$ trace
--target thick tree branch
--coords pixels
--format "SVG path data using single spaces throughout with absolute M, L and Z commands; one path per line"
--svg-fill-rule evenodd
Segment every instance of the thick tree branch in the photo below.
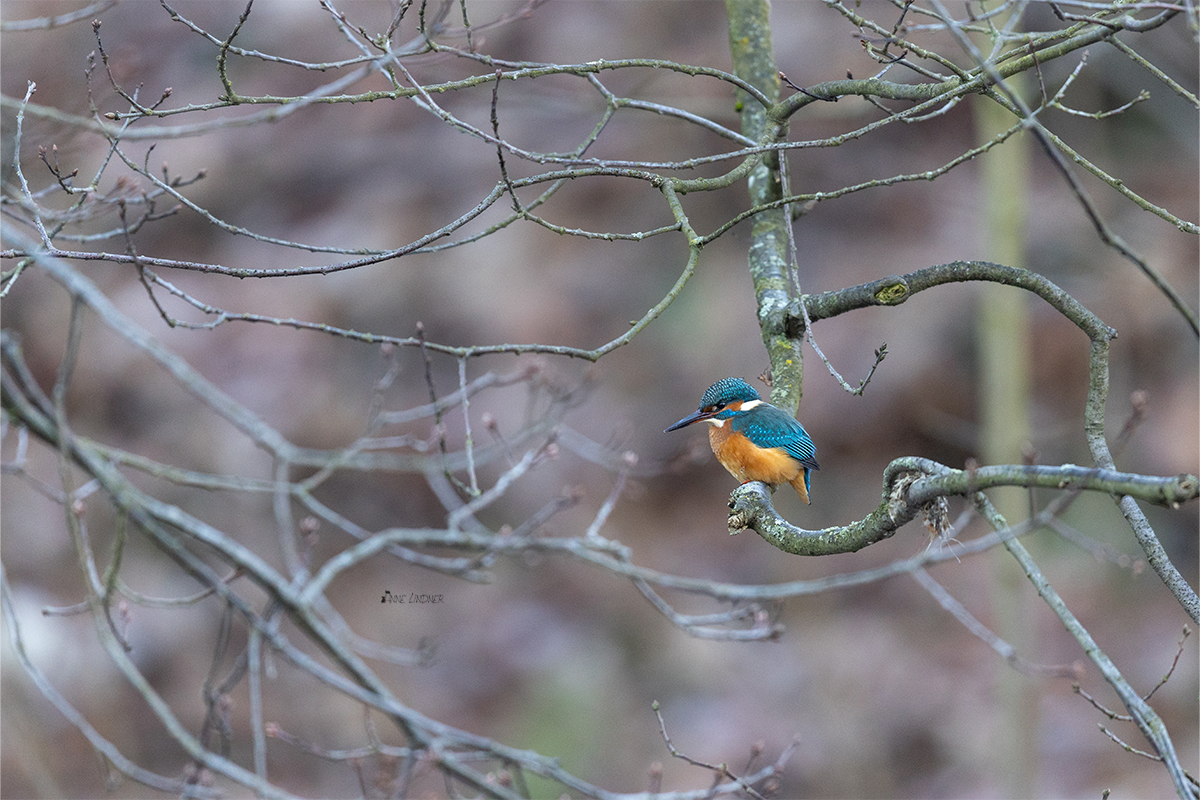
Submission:
M 745 483 L 731 493 L 729 524 L 730 533 L 752 529 L 775 547 L 795 555 L 820 556 L 854 552 L 890 537 L 902 526 L 913 519 L 930 503 L 940 497 L 969 496 L 983 489 L 1001 486 L 1012 486 L 1105 492 L 1117 496 L 1123 495 L 1170 507 L 1200 498 L 1200 480 L 1196 476 L 1156 477 L 1066 465 L 1057 467 L 1010 465 L 984 467 L 973 470 L 957 470 L 923 458 L 907 457 L 894 460 L 885 470 L 882 497 L 879 506 L 859 522 L 814 531 L 800 528 L 784 520 L 774 509 L 766 485 L 756 482 Z
M 772 380 L 771 398 L 774 405 L 796 412 L 802 395 L 803 363 L 800 339 L 789 337 L 783 314 L 791 298 L 787 268 L 789 215 L 786 208 L 772 208 L 754 217 L 748 263 L 754 290 L 761 336 L 768 355 Z M 774 103 L 781 89 L 770 38 L 769 3 L 765 0 L 727 0 L 726 6 L 729 19 L 729 36 L 735 72 L 760 90 L 764 96 Z M 783 196 L 781 153 L 770 151 L 758 158 L 747 180 L 751 203 L 757 205 L 772 203 Z M 774 117 L 767 108 L 748 102 L 748 98 L 739 96 L 743 134 L 763 144 L 783 142 L 787 139 L 787 118 Z

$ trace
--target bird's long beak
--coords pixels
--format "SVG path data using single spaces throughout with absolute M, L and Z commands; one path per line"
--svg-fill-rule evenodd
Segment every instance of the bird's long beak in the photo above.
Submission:
M 670 432 L 687 426 L 694 423 L 708 419 L 715 415 L 712 413 L 706 413 L 700 410 L 697 410 L 665 429 L 664 432 Z

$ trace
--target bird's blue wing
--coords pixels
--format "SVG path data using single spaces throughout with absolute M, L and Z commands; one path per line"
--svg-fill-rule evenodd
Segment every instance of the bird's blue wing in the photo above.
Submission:
M 815 459 L 815 446 L 804 427 L 792 416 L 774 406 L 762 405 L 745 417 L 733 419 L 734 429 L 744 435 L 758 446 L 768 448 L 782 448 L 807 467 L 811 469 L 820 469 Z

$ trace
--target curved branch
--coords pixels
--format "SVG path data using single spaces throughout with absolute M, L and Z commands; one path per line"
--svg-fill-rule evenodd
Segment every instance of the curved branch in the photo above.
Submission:
M 817 295 L 806 295 L 802 298 L 810 319 L 814 322 L 868 306 L 892 306 L 901 304 L 914 294 L 947 283 L 974 281 L 989 281 L 1025 289 L 1039 296 L 1083 331 L 1090 339 L 1107 341 L 1117 336 L 1116 331 L 1105 324 L 1093 313 L 1059 286 L 1036 272 L 985 261 L 957 261 L 916 270 L 905 275 L 887 277 L 875 281 Z M 797 300 L 788 309 L 788 325 L 803 331 L 803 313 Z
M 766 485 L 752 481 L 740 486 L 731 494 L 729 524 L 731 534 L 747 528 L 753 530 L 778 549 L 795 555 L 816 556 L 851 553 L 889 537 L 939 497 L 968 496 L 986 488 L 1012 486 L 1097 491 L 1172 507 L 1200 497 L 1200 478 L 1194 475 L 1158 477 L 1066 465 L 1057 467 L 1017 465 L 999 465 L 970 470 L 957 470 L 925 458 L 907 457 L 893 460 L 885 470 L 881 504 L 863 519 L 848 525 L 808 531 L 784 520 L 774 509 Z
M 766 485 L 759 482 L 744 483 L 731 493 L 728 525 L 731 535 L 747 528 L 753 530 L 769 543 L 781 550 L 796 555 L 816 556 L 855 552 L 869 545 L 890 537 L 919 513 L 921 507 L 907 503 L 906 490 L 916 476 L 936 471 L 941 466 L 920 458 L 900 458 L 891 462 L 885 470 L 882 497 L 880 505 L 863 519 L 848 525 L 813 531 L 802 529 L 784 520 L 774 509 Z
M 812 321 L 829 318 L 860 308 L 876 305 L 899 305 L 915 293 L 946 283 L 979 280 L 991 281 L 1025 289 L 1039 296 L 1084 332 L 1091 341 L 1088 397 L 1085 412 L 1085 435 L 1096 466 L 1102 470 L 1113 470 L 1114 464 L 1107 442 L 1104 419 L 1108 390 L 1108 366 L 1110 342 L 1118 334 L 1088 309 L 1051 281 L 1032 271 L 982 261 L 958 261 L 818 295 L 807 295 L 788 308 L 788 324 L 794 331 L 803 332 L 805 310 Z M 1137 493 L 1115 490 L 1113 495 L 1152 567 L 1195 622 L 1200 622 L 1200 598 L 1173 564 L 1150 524 L 1136 504 Z M 1193 476 L 1187 476 L 1179 484 L 1186 494 L 1188 481 Z

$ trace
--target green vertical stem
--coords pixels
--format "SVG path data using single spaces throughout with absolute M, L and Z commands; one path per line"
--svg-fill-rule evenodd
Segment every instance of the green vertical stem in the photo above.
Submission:
M 980 369 L 980 457 L 985 464 L 1021 463 L 1023 446 L 1030 440 L 1029 312 L 1024 291 L 990 282 L 982 288 L 976 326 Z M 1027 210 L 1029 154 L 1028 135 L 1021 133 L 983 156 L 981 182 L 986 259 L 1025 269 L 1025 217 Z M 995 735 L 996 767 L 1007 797 L 1030 797 L 1036 794 L 1037 763 L 1038 695 L 1029 678 L 1008 667 L 1000 665 L 996 689 L 1002 713 Z M 1036 634 L 1029 622 L 1034 598 L 1027 595 L 1028 584 L 1022 571 L 1010 559 L 997 563 L 992 599 L 998 634 L 1025 655 L 1035 650 Z M 998 104 L 986 101 L 977 104 L 976 119 L 979 141 L 986 141 L 1012 124 L 1012 116 Z M 1010 520 L 1028 517 L 1027 493 L 1013 488 L 996 490 L 991 494 L 1001 515 Z M 1020 84 L 1010 77 L 1009 84 L 1017 89 Z
M 788 212 L 781 208 L 757 214 L 753 221 L 748 262 L 755 293 L 761 334 L 768 354 L 773 380 L 771 399 L 774 404 L 795 413 L 801 397 L 802 370 L 801 341 L 786 336 L 785 311 L 791 298 L 787 273 Z M 725 0 L 734 73 L 761 91 L 773 102 L 779 101 L 780 85 L 770 37 L 769 2 L 765 0 Z M 787 124 L 774 121 L 765 108 L 744 92 L 737 91 L 737 100 L 743 133 L 759 142 L 768 143 L 786 139 Z M 772 151 L 763 157 L 748 179 L 748 190 L 752 205 L 769 203 L 782 197 L 779 155 Z

